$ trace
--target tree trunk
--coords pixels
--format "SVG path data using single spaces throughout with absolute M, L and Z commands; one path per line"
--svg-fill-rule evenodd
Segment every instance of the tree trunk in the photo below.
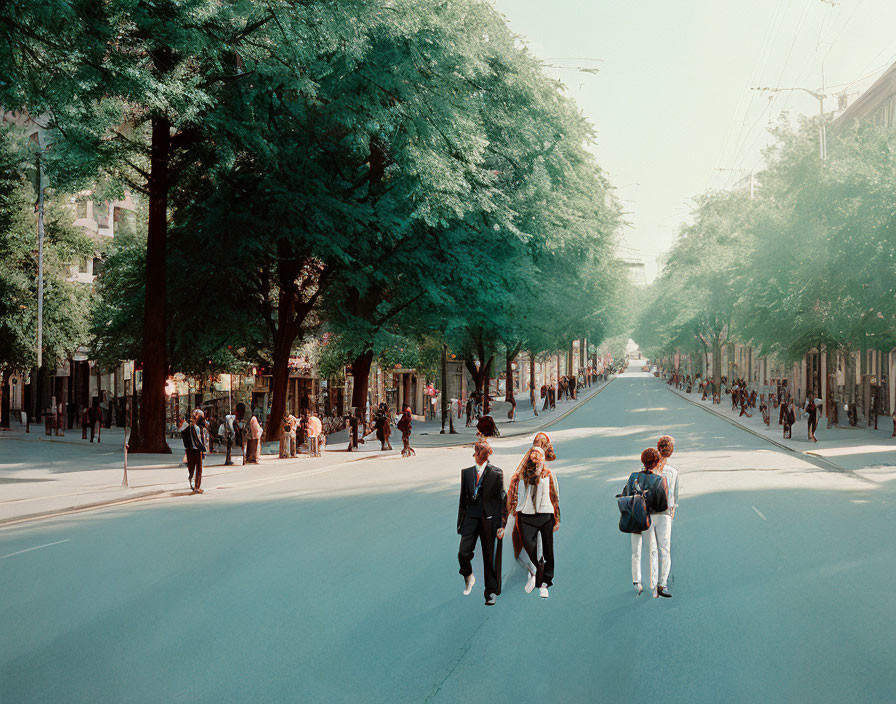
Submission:
M 712 378 L 713 395 L 717 393 L 721 396 L 721 372 L 722 366 L 720 337 L 716 337 L 713 341 L 713 346 L 712 353 L 713 357 L 712 364 Z
M 129 452 L 171 453 L 165 437 L 165 387 L 168 374 L 166 315 L 166 260 L 168 175 L 170 156 L 170 121 L 163 117 L 157 117 L 152 119 L 148 214 L 144 317 L 142 351 L 143 369 L 143 382 L 140 409 L 139 435 L 130 443 Z
M 509 353 L 506 357 L 505 376 L 506 376 L 505 387 L 505 402 L 511 402 L 514 396 L 513 381 L 513 371 L 512 364 L 514 359 Z
M 5 368 L 0 376 L 0 403 L 0 428 L 10 429 L 10 388 L 9 383 L 12 372 L 10 368 Z
M 372 348 L 365 351 L 354 360 L 352 364 L 353 391 L 351 405 L 355 407 L 355 414 L 359 419 L 363 417 L 366 409 L 370 370 L 372 365 L 373 353 Z
M 537 403 L 536 398 L 537 398 L 535 389 L 536 381 L 535 358 L 534 352 L 530 349 L 529 354 L 530 363 L 529 368 L 529 382 L 530 400 L 533 406 Z

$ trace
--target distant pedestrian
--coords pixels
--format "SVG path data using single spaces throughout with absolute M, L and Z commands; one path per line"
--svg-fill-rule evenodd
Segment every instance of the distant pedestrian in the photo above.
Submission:
M 247 436 L 247 444 L 245 454 L 245 464 L 259 464 L 259 447 L 262 435 L 262 429 L 257 416 L 253 413 L 249 420 Z
M 101 405 L 99 399 L 95 397 L 91 406 L 88 412 L 88 418 L 90 429 L 90 442 L 93 443 L 96 434 L 97 442 L 100 442 L 99 434 L 103 418 Z
M 226 455 L 224 465 L 233 465 L 232 456 L 232 449 L 234 442 L 235 433 L 234 428 L 234 424 L 236 420 L 236 416 L 231 413 L 226 413 L 220 430 L 225 446 Z
M 510 408 L 508 411 L 508 418 L 511 423 L 515 420 L 515 412 L 517 404 L 515 398 L 511 393 L 510 402 Z
M 295 418 L 292 414 L 287 413 L 284 417 L 281 429 L 281 433 L 279 445 L 279 458 L 289 458 L 290 436 L 290 432 L 294 430 Z
M 792 438 L 792 427 L 796 420 L 794 404 L 792 400 L 785 405 L 782 405 L 783 411 L 783 438 L 788 439 Z
M 188 424 L 185 424 L 181 433 L 185 449 L 190 486 L 193 493 L 203 493 L 201 487 L 203 463 L 203 454 L 206 450 L 206 445 L 202 442 L 199 422 L 203 415 L 201 409 L 195 409 L 192 413 Z
M 818 424 L 818 407 L 813 396 L 810 395 L 806 405 L 808 439 L 814 442 L 818 442 L 815 434 Z
M 312 409 L 308 415 L 306 430 L 308 436 L 309 448 L 309 455 L 314 456 L 320 456 L 321 452 L 322 438 L 322 422 Z
M 403 444 L 402 457 L 407 457 L 416 454 L 410 444 L 410 440 L 412 425 L 412 416 L 410 406 L 405 406 L 401 417 L 396 425 L 397 429 L 401 431 Z

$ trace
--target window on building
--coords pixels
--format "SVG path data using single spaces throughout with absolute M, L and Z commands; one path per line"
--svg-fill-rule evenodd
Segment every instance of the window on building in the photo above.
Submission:
M 98 257 L 94 257 L 93 262 L 93 276 L 100 276 L 102 273 L 104 265 L 102 259 Z
M 88 260 L 85 256 L 79 260 L 78 269 L 79 273 L 88 273 Z

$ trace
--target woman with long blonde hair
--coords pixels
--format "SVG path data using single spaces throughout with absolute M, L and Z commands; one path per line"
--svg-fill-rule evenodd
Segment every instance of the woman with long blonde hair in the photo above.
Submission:
M 548 588 L 552 585 L 554 570 L 553 535 L 559 528 L 560 519 L 558 486 L 556 478 L 547 467 L 545 450 L 539 446 L 532 446 L 520 469 L 514 474 L 508 494 L 508 509 L 515 517 L 515 526 L 519 527 L 522 546 L 535 569 L 529 576 L 525 589 L 528 594 L 538 585 L 542 599 L 549 596 Z M 538 556 L 538 541 L 541 537 L 542 557 Z

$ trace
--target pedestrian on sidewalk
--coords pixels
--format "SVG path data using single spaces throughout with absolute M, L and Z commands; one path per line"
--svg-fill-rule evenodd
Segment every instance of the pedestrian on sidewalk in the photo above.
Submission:
M 95 435 L 97 435 L 102 421 L 102 411 L 98 397 L 94 397 L 93 402 L 88 412 L 88 421 L 90 428 L 90 442 L 93 444 Z M 100 442 L 99 437 L 97 437 L 97 442 Z
M 892 412 L 893 432 L 891 436 L 892 437 L 896 437 L 896 405 L 894 405 L 894 408 Z
M 786 405 L 782 405 L 783 413 L 783 438 L 788 439 L 792 438 L 792 427 L 795 422 L 795 408 L 792 399 Z
M 645 532 L 631 534 L 631 546 L 632 550 L 631 563 L 632 582 L 637 597 L 643 592 L 641 572 L 642 541 L 645 537 L 648 542 L 648 551 L 650 558 L 649 573 L 651 590 L 654 597 L 662 596 L 667 597 L 671 596 L 664 588 L 661 593 L 658 586 L 657 539 L 655 524 L 652 519 L 654 512 L 648 504 L 648 512 L 651 516 L 651 525 Z M 648 447 L 641 454 L 642 469 L 631 474 L 623 491 L 623 496 L 631 496 L 637 491 L 646 492 L 648 496 L 652 493 L 664 491 L 668 497 L 668 489 L 665 477 L 662 476 L 660 467 L 661 459 L 659 451 L 653 447 Z
M 236 416 L 231 413 L 225 414 L 224 423 L 222 424 L 223 432 L 223 436 L 226 447 L 225 465 L 233 465 L 232 456 L 232 449 L 234 442 L 234 424 L 236 420 Z
M 659 553 L 655 556 L 651 554 L 651 564 L 658 563 L 657 593 L 665 597 L 671 597 L 668 588 L 668 579 L 671 568 L 671 537 L 673 520 L 678 503 L 679 487 L 679 472 L 668 461 L 674 451 L 674 439 L 667 434 L 658 439 L 657 448 L 661 458 L 660 473 L 665 477 L 667 488 L 667 509 L 652 515 L 652 527 L 656 539 L 652 542 L 651 549 Z
M 560 529 L 559 491 L 556 478 L 546 466 L 546 453 L 541 447 L 533 446 L 530 450 L 521 470 L 514 475 L 508 496 L 508 511 L 512 512 L 520 527 L 522 543 L 530 562 L 535 565 L 535 574 L 530 573 L 524 591 L 530 594 L 537 585 L 541 598 L 548 598 L 555 568 L 553 545 L 553 533 Z M 540 537 L 542 554 L 538 555 L 538 541 Z
M 484 594 L 486 606 L 496 604 L 496 596 L 501 593 L 501 564 L 502 542 L 507 517 L 506 510 L 506 493 L 504 487 L 502 470 L 488 462 L 493 450 L 487 442 L 475 442 L 473 456 L 475 465 L 462 470 L 457 525 L 457 533 L 461 536 L 458 554 L 459 572 L 464 579 L 464 595 L 469 595 L 475 583 L 472 566 L 476 542 L 479 541 L 483 560 Z
M 554 384 L 553 379 L 548 389 L 548 398 L 549 402 L 550 410 L 554 410 L 556 406 L 556 390 Z
M 279 445 L 279 451 L 278 455 L 280 459 L 289 458 L 290 435 L 290 431 L 296 418 L 287 412 L 284 417 L 282 424 Z
M 545 400 L 542 409 L 543 411 L 547 411 L 550 405 L 549 398 L 550 390 L 549 392 L 549 387 L 547 384 L 543 384 L 541 388 L 541 398 Z
M 819 442 L 815 436 L 818 424 L 818 407 L 812 394 L 809 398 L 806 405 L 807 421 L 808 439 L 814 442 Z
M 203 417 L 202 411 L 197 408 L 192 412 L 189 423 L 184 426 L 181 432 L 186 454 L 188 473 L 191 490 L 195 493 L 203 493 L 201 486 L 203 463 L 203 453 L 207 449 L 201 438 L 201 428 L 198 423 Z
M 377 439 L 381 442 L 381 450 L 384 451 L 393 449 L 390 441 L 392 422 L 391 412 L 387 404 L 381 402 L 380 408 L 375 421 L 376 435 Z
M 402 457 L 407 457 L 416 454 L 410 443 L 410 439 L 412 427 L 412 416 L 410 406 L 405 405 L 402 415 L 396 426 L 402 433 L 403 448 L 401 453 Z
M 262 435 L 262 429 L 257 416 L 253 413 L 250 417 L 248 425 L 247 440 L 247 444 L 245 454 L 245 464 L 259 464 L 259 447 Z
M 514 422 L 515 418 L 515 412 L 517 404 L 515 398 L 511 393 L 510 402 L 511 406 L 508 412 L 508 416 L 509 422 Z
M 312 409 L 308 415 L 306 430 L 308 438 L 309 451 L 309 455 L 314 456 L 320 456 L 323 439 L 322 436 L 322 422 Z

